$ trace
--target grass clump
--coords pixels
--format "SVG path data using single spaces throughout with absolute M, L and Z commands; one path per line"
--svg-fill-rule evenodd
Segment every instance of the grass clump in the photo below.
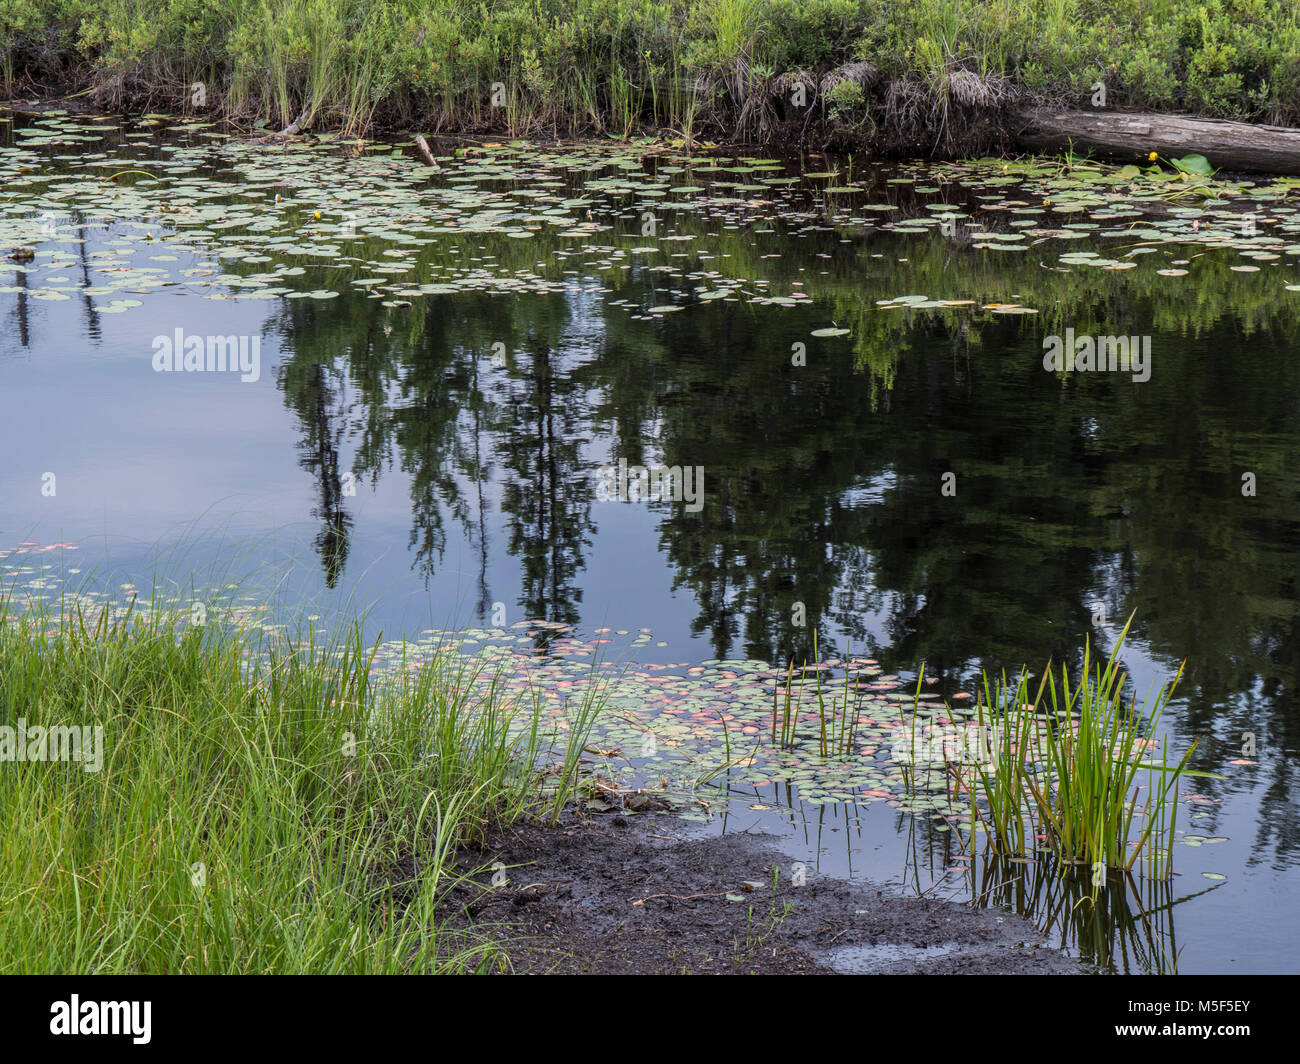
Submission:
M 70 725 L 102 729 L 102 763 L 5 759 L 0 770 L 0 972 L 162 973 L 426 972 L 476 970 L 502 962 L 493 946 L 460 941 L 439 928 L 438 904 L 455 879 L 455 849 L 538 806 L 545 748 L 537 713 L 514 706 L 466 665 L 440 654 L 380 685 L 370 676 L 374 657 L 356 629 L 343 639 L 280 648 L 245 630 L 213 624 L 197 628 L 164 616 L 15 614 L 0 597 L 0 723 L 12 731 Z M 577 745 L 569 744 L 546 807 L 558 809 L 575 774 Z M 575 727 L 585 735 L 593 708 L 586 702 Z
M 1081 680 L 1072 686 L 1067 668 L 1047 671 L 1033 699 L 1028 696 L 1028 676 L 1022 672 L 1017 684 L 991 683 L 986 673 L 977 712 L 979 757 L 949 764 L 961 790 L 969 797 L 972 826 L 978 824 L 995 854 L 1025 857 L 1045 849 L 1065 865 L 1091 865 L 1097 887 L 1108 869 L 1130 872 L 1141 858 L 1143 872 L 1158 878 L 1171 877 L 1179 782 L 1182 775 L 1209 775 L 1188 768 L 1196 743 L 1172 764 L 1167 746 L 1157 740 L 1160 721 L 1182 671 L 1139 704 L 1135 695 L 1125 696 L 1125 677 L 1116 661 L 1129 630 L 1130 618 L 1104 665 L 1093 661 L 1090 647 L 1085 648 Z M 1155 745 L 1162 746 L 1158 762 L 1147 752 Z

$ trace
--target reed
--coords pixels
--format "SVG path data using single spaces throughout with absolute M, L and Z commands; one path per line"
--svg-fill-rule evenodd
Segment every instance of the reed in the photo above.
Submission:
M 1126 694 L 1126 679 L 1116 661 L 1133 622 L 1130 617 L 1105 663 L 1094 661 L 1091 645 L 1086 646 L 1080 679 L 1072 684 L 1067 668 L 1048 669 L 1032 698 L 1027 674 L 1022 673 L 1014 684 L 984 676 L 977 712 L 981 756 L 949 766 L 968 801 L 972 823 L 981 825 L 989 848 L 1000 855 L 1026 857 L 1043 848 L 1065 865 L 1091 866 L 1098 887 L 1108 870 L 1132 871 L 1136 865 L 1149 876 L 1165 879 L 1171 875 L 1179 783 L 1183 777 L 1212 775 L 1189 768 L 1195 742 L 1175 761 L 1160 734 L 1160 722 L 1183 670 L 1138 702 L 1136 694 Z M 1147 753 L 1158 742 L 1162 750 L 1158 761 Z
M 842 760 L 850 756 L 856 735 L 857 694 L 849 670 L 845 669 L 843 695 L 830 694 L 829 703 L 822 687 L 821 670 L 815 663 L 811 668 L 806 659 L 800 667 L 800 677 L 796 685 L 793 675 L 795 666 L 793 660 L 788 664 L 785 684 L 774 687 L 771 740 L 776 749 L 792 749 L 798 739 L 799 712 L 804 688 L 811 685 L 814 689 L 818 710 L 818 751 L 823 758 L 835 757 Z M 819 660 L 818 637 L 813 633 L 813 651 L 814 663 Z M 799 693 L 797 697 L 793 694 L 797 685 Z M 784 694 L 783 706 L 780 698 Z

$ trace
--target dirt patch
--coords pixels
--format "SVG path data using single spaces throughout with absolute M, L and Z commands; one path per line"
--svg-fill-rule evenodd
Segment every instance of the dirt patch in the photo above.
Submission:
M 1013 915 L 934 900 L 911 898 L 806 872 L 803 886 L 792 883 L 793 861 L 781 853 L 777 837 L 742 834 L 706 838 L 690 837 L 685 824 L 669 815 L 616 816 L 549 826 L 523 823 L 504 832 L 483 850 L 461 854 L 464 869 L 499 863 L 496 888 L 489 872 L 458 888 L 444 914 L 459 935 L 501 943 L 512 971 L 593 974 L 735 973 L 770 974 L 852 972 L 939 974 L 968 973 L 1064 974 L 1081 972 L 1080 964 L 1048 946 L 1033 926 Z M 780 869 L 774 888 L 773 865 Z

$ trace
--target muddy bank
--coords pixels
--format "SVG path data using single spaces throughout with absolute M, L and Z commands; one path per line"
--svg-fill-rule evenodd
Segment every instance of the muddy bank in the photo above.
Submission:
M 1076 961 L 1048 946 L 1031 924 L 1012 915 L 926 899 L 906 898 L 881 888 L 864 887 L 805 871 L 803 886 L 793 884 L 794 864 L 773 836 L 740 834 L 709 838 L 691 837 L 685 823 L 669 815 L 603 817 L 551 826 L 520 824 L 493 838 L 485 849 L 461 854 L 462 868 L 498 866 L 456 890 L 443 912 L 453 928 L 471 940 L 494 939 L 509 957 L 508 968 L 517 973 L 656 974 L 830 974 L 837 971 L 883 974 L 1070 974 L 1084 970 Z

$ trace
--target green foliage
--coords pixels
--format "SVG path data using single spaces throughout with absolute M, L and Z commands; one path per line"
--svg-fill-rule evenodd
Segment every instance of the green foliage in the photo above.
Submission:
M 766 4 L 765 23 L 771 28 L 767 34 L 769 62 L 778 70 L 801 68 L 823 70 L 841 63 L 850 56 L 865 26 L 865 7 L 857 0 L 771 0 Z
M 1190 154 L 1182 157 L 1170 159 L 1170 163 L 1182 174 L 1210 176 L 1215 172 L 1205 157 L 1199 154 Z
M 12 730 L 53 727 L 102 728 L 98 770 L 60 761 L 8 762 L 0 778 L 0 972 L 165 973 L 426 972 L 475 970 L 495 957 L 490 946 L 453 941 L 439 930 L 437 905 L 459 876 L 453 860 L 457 847 L 541 804 L 555 812 L 571 794 L 594 703 L 585 703 L 555 769 L 559 783 L 541 792 L 541 756 L 547 752 L 533 711 L 497 694 L 472 698 L 467 666 L 435 653 L 383 683 L 370 674 L 375 652 L 355 632 L 325 646 L 313 632 L 296 645 L 217 624 L 193 626 L 188 615 L 113 616 L 47 611 L 14 616 L 0 593 L 0 722 Z
M 855 82 L 844 80 L 833 86 L 826 94 L 826 104 L 831 115 L 841 122 L 851 125 L 861 121 L 866 116 L 867 100 L 865 90 Z
M 1208 0 L 1191 6 L 1160 0 L 667 0 L 262 0 L 0 0 L 0 50 L 3 80 L 83 78 L 108 102 L 183 106 L 188 80 L 205 80 L 211 104 L 233 115 L 289 120 L 306 101 L 342 128 L 363 129 L 376 114 L 398 123 L 431 113 L 442 127 L 485 124 L 519 130 L 540 126 L 623 131 L 641 125 L 688 128 L 699 109 L 709 107 L 718 84 L 737 86 L 737 103 L 757 78 L 799 68 L 821 73 L 849 61 L 867 59 L 887 78 L 907 77 L 934 89 L 954 69 L 1007 77 L 1016 88 L 1065 104 L 1086 105 L 1098 80 L 1106 86 L 1107 107 L 1173 109 L 1234 118 L 1288 121 L 1300 118 L 1300 16 L 1289 0 Z M 492 85 L 506 86 L 506 107 L 491 107 Z M 836 99 L 839 112 L 855 111 L 856 100 Z

